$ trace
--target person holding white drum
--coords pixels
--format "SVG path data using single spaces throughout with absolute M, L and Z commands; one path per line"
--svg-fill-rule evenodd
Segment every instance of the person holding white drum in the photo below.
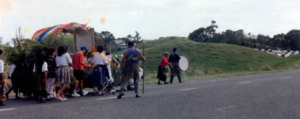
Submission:
M 168 61 L 172 64 L 171 67 L 171 73 L 170 84 L 174 83 L 173 82 L 174 75 L 177 75 L 178 77 L 179 83 L 182 83 L 181 77 L 180 73 L 181 75 L 181 70 L 179 66 L 179 60 L 181 59 L 178 53 L 177 54 L 177 49 L 175 48 L 173 48 L 173 52 L 170 56 Z

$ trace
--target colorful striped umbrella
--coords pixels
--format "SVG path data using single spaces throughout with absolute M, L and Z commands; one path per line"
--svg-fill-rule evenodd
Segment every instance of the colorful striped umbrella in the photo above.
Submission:
M 35 42 L 39 42 L 49 35 L 52 35 L 56 33 L 61 29 L 63 29 L 73 24 L 74 23 L 70 23 L 66 24 L 62 24 L 51 27 L 49 27 L 41 29 L 34 33 L 33 37 L 30 39 L 37 41 Z M 81 26 L 85 26 L 87 24 L 81 24 Z

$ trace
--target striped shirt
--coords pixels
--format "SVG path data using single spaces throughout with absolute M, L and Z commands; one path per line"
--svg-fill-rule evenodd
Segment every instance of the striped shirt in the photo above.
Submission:
M 56 78 L 56 63 L 55 58 L 53 58 L 49 56 L 47 59 L 48 68 L 47 77 L 50 78 Z

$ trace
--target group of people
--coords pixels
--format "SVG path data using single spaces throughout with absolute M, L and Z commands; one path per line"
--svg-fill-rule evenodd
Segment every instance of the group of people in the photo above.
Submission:
M 74 53 L 73 58 L 68 52 L 68 46 L 59 46 L 57 50 L 53 48 L 46 47 L 42 48 L 42 52 L 36 55 L 36 61 L 33 68 L 33 80 L 35 83 L 35 88 L 34 97 L 37 101 L 41 103 L 45 103 L 46 99 L 51 99 L 55 98 L 65 102 L 67 99 L 64 94 L 65 89 L 70 89 L 71 85 L 74 87 L 71 96 L 78 97 L 85 94 L 89 93 L 83 90 L 84 68 L 92 68 L 92 78 L 94 85 L 98 87 L 99 94 L 103 94 L 103 83 L 112 79 L 110 64 L 112 59 L 108 52 L 106 52 L 106 56 L 103 52 L 104 50 L 102 46 L 97 46 L 97 52 L 93 56 L 88 58 L 86 64 L 84 57 L 88 54 L 88 50 L 86 46 L 82 46 L 80 51 Z M 134 79 L 136 98 L 140 98 L 139 89 L 139 70 L 138 61 L 141 60 L 145 61 L 145 57 L 142 55 L 141 51 L 135 48 L 133 41 L 128 41 L 128 49 L 124 51 L 123 56 L 119 73 L 121 76 L 121 90 L 117 97 L 119 99 L 121 99 L 127 86 L 130 79 Z M 2 102 L 2 98 L 4 95 L 5 80 L 4 71 L 4 64 L 2 60 L 0 60 L 0 106 L 6 105 Z M 7 99 L 11 90 L 14 84 L 5 94 Z M 3 52 L 0 48 L 0 59 L 2 58 Z M 56 87 L 60 87 L 58 91 L 56 91 Z M 81 87 L 79 91 L 77 90 L 78 86 Z M 11 64 L 11 68 L 15 67 Z M 17 94 L 15 98 L 19 98 Z
M 168 66 L 170 67 L 171 71 L 170 76 L 171 74 L 170 80 L 170 84 L 174 83 L 173 82 L 174 76 L 178 76 L 179 83 L 182 83 L 181 76 L 181 70 L 179 66 L 179 62 L 180 58 L 179 54 L 177 52 L 177 48 L 173 48 L 173 53 L 169 56 L 169 52 L 165 52 L 165 53 L 160 62 L 158 68 L 158 72 L 157 76 L 158 80 L 157 84 L 160 85 L 161 85 L 160 81 L 164 81 L 164 84 L 168 84 L 167 80 Z M 167 58 L 169 57 L 169 59 Z

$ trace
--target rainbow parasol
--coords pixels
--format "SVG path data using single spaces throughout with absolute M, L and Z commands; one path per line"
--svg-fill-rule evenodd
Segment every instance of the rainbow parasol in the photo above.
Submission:
M 56 25 L 54 26 L 41 29 L 34 33 L 33 37 L 30 39 L 37 41 L 35 42 L 39 42 L 49 35 L 52 35 L 56 33 L 61 29 L 67 28 L 68 27 L 74 24 L 77 24 L 75 23 L 67 23 L 69 24 L 64 24 Z M 86 24 L 81 24 L 81 26 L 86 26 Z

